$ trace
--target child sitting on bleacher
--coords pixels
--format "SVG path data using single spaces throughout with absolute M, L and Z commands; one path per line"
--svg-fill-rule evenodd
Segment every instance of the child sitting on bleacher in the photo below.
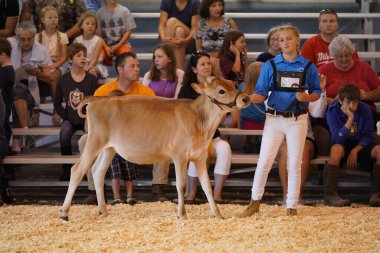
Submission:
M 35 40 L 41 44 L 46 47 L 53 62 L 53 64 L 48 67 L 51 73 L 51 95 L 54 100 L 56 87 L 55 83 L 56 84 L 62 72 L 59 68 L 66 62 L 66 58 L 67 44 L 69 43 L 68 38 L 66 34 L 58 31 L 58 12 L 53 6 L 47 6 L 42 9 L 40 14 L 41 22 L 41 26 L 40 32 L 35 35 Z M 61 120 L 55 110 L 53 113 L 52 122 L 54 126 L 58 126 L 61 124 Z M 34 110 L 35 114 L 38 111 Z M 38 117 L 37 115 L 34 117 Z
M 246 43 L 244 33 L 238 30 L 229 30 L 225 35 L 223 43 L 219 54 L 220 60 L 220 68 L 222 77 L 229 80 L 233 81 L 237 88 L 244 80 L 245 70 L 247 62 L 247 54 Z
M 345 168 L 350 169 L 356 168 L 358 163 L 365 169 L 372 169 L 372 182 L 371 197 L 369 203 L 370 206 L 380 206 L 380 145 L 373 144 L 373 130 L 374 128 L 371 109 L 370 106 L 360 101 L 361 94 L 359 88 L 352 84 L 346 84 L 340 88 L 338 96 L 340 98 L 329 105 L 326 115 L 327 121 L 332 137 L 331 153 L 328 162 L 325 166 L 324 171 L 324 204 L 331 206 L 349 206 L 351 202 L 347 199 L 342 199 L 337 192 L 337 187 L 338 173 L 340 165 L 344 165 Z
M 77 108 L 79 104 L 83 99 L 85 97 L 93 94 L 97 88 L 97 78 L 85 71 L 87 51 L 86 47 L 79 43 L 74 43 L 69 46 L 67 53 L 69 61 L 71 62 L 72 66 L 71 70 L 59 79 L 55 97 L 54 98 L 54 108 L 63 120 L 60 133 L 60 146 L 62 155 L 72 155 L 71 139 L 76 130 L 84 130 L 84 119 L 80 117 L 77 112 Z M 71 165 L 67 164 L 63 164 L 63 173 L 60 178 L 61 181 L 69 180 L 70 176 L 70 171 Z M 65 102 L 65 107 L 62 106 L 62 102 Z
M 112 65 L 112 57 L 119 55 L 123 53 L 132 51 L 132 47 L 129 45 L 128 40 L 131 35 L 131 31 L 136 28 L 136 25 L 132 15 L 128 8 L 118 3 L 118 0 L 104 0 L 105 4 L 98 10 L 97 10 L 96 14 L 98 25 L 98 34 L 100 34 L 105 41 L 107 47 L 105 51 L 106 55 L 104 62 L 107 65 Z
M 179 92 L 182 85 L 183 77 L 184 73 L 181 69 L 177 69 L 177 64 L 174 49 L 169 43 L 163 43 L 156 46 L 153 51 L 153 61 L 152 66 L 148 72 L 144 76 L 142 83 L 152 89 L 157 96 L 172 98 L 177 98 Z M 165 196 L 162 187 L 168 183 L 168 178 L 170 161 L 163 161 L 153 165 L 152 194 L 151 201 L 160 201 L 162 202 L 168 200 Z
M 107 78 L 108 76 L 108 71 L 107 67 L 102 64 L 104 58 L 104 54 L 101 56 L 102 48 L 106 46 L 104 41 L 102 38 L 95 34 L 97 27 L 97 20 L 95 15 L 89 12 L 85 12 L 81 17 L 78 23 L 80 27 L 82 34 L 74 39 L 74 42 L 80 43 L 84 45 L 87 49 L 86 66 L 87 71 L 92 74 L 96 77 Z
M 237 25 L 232 18 L 226 18 L 224 15 L 224 0 L 202 0 L 200 9 L 199 13 L 200 13 L 201 18 L 198 24 L 198 27 L 196 35 L 196 47 L 197 51 L 205 50 L 210 55 L 213 68 L 213 76 L 220 76 L 219 52 L 222 46 L 224 38 L 226 32 L 232 29 L 238 29 Z
M 232 120 L 232 125 L 229 125 L 229 127 L 237 127 L 242 129 L 246 129 L 261 130 L 264 128 L 265 118 L 265 112 L 266 110 L 264 102 L 259 104 L 251 104 L 246 108 L 239 110 L 235 110 L 231 112 Z M 260 62 L 254 62 L 247 68 L 247 72 L 244 79 L 244 83 L 239 84 L 238 90 L 243 92 L 249 95 L 253 94 L 256 84 L 260 74 L 262 63 Z M 246 153 L 259 153 L 260 148 L 261 136 L 246 136 L 243 146 L 243 151 Z

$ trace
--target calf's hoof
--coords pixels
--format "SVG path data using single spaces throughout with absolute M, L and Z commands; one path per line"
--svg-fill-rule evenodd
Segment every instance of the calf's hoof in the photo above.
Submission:
M 297 209 L 289 208 L 287 208 L 287 213 L 286 211 L 287 216 L 296 216 L 297 214 Z
M 188 219 L 187 216 L 186 212 L 182 213 L 184 214 L 178 214 L 177 217 L 179 220 L 187 220 Z
M 68 221 L 68 216 L 61 216 L 60 218 L 64 221 Z
M 219 219 L 226 219 L 221 215 L 215 215 L 212 217 Z
M 108 211 L 99 211 L 99 215 L 104 216 L 102 217 L 107 217 L 109 215 Z

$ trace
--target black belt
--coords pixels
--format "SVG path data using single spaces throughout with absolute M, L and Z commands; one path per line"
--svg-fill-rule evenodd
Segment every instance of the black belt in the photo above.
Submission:
M 285 112 L 279 111 L 272 109 L 268 108 L 266 112 L 273 115 L 278 116 L 276 115 L 283 116 L 285 118 L 296 117 L 301 116 L 299 115 L 305 114 L 309 111 L 307 110 L 302 110 L 298 112 L 292 113 L 294 112 L 287 111 Z

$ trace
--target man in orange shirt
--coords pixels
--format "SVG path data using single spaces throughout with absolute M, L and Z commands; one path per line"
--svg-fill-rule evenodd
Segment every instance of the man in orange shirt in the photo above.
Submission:
M 135 53 L 131 52 L 127 52 L 118 56 L 115 60 L 115 67 L 118 74 L 118 79 L 109 83 L 105 84 L 100 87 L 95 91 L 94 96 L 106 96 L 113 90 L 120 90 L 126 95 L 138 95 L 155 96 L 154 92 L 149 87 L 145 86 L 138 82 L 139 76 L 140 65 Z
M 145 86 L 138 82 L 139 78 L 139 74 L 140 67 L 139 62 L 135 53 L 131 52 L 127 52 L 117 56 L 115 60 L 115 66 L 118 77 L 117 79 L 109 83 L 105 84 L 100 87 L 95 91 L 94 96 L 107 96 L 111 91 L 118 90 L 124 93 L 124 95 L 136 95 L 155 96 L 154 92 L 149 87 Z M 88 187 L 93 193 L 88 196 L 84 201 L 85 204 L 97 204 L 94 184 L 92 176 L 90 169 L 86 174 L 88 179 Z M 120 179 L 119 181 L 113 179 L 112 184 L 115 197 L 115 189 L 117 189 L 118 195 L 114 199 L 120 199 Z M 84 147 L 85 140 L 82 140 L 82 138 L 87 138 L 83 136 L 79 142 L 83 144 L 79 145 Z M 128 186 L 130 187 L 128 191 L 132 191 L 132 186 Z M 115 201 L 111 203 L 120 203 Z
M 339 25 L 337 13 L 333 10 L 329 9 L 322 9 L 319 16 L 318 21 L 319 29 L 321 33 L 308 39 L 304 43 L 301 51 L 301 55 L 311 61 L 316 65 L 318 69 L 325 64 L 333 61 L 335 59 L 329 55 L 329 51 L 328 47 L 333 39 L 337 36 L 337 32 L 339 28 Z M 359 59 L 357 52 L 355 51 L 354 55 L 354 59 Z

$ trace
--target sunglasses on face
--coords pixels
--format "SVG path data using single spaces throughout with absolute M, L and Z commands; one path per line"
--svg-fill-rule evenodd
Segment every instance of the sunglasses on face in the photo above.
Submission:
M 335 14 L 336 14 L 336 11 L 332 9 L 323 9 L 320 11 L 320 15 L 328 13 Z
M 191 54 L 191 57 L 195 57 L 200 55 L 204 56 L 202 55 L 208 54 L 208 52 L 204 50 L 200 50 L 196 51 L 196 52 Z

